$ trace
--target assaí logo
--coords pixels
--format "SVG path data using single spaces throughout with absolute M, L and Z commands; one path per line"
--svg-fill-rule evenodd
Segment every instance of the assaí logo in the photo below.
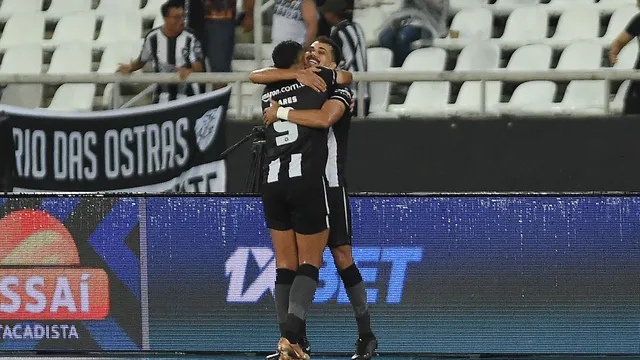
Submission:
M 104 320 L 109 312 L 110 307 L 108 278 L 106 272 L 102 269 L 80 267 L 80 260 L 74 240 L 69 232 L 60 221 L 43 211 L 35 210 L 21 210 L 12 213 L 0 220 L 0 322 L 0 335 L 3 340 L 20 339 L 75 339 L 79 337 L 75 325 L 57 322 L 67 320 Z M 49 324 L 35 322 L 31 320 L 40 320 L 57 321 Z
M 353 249 L 354 259 L 358 265 L 365 284 L 376 284 L 375 288 L 367 288 L 368 303 L 377 303 L 382 300 L 386 304 L 397 304 L 401 302 L 408 271 L 410 266 L 421 262 L 423 257 L 423 247 L 388 247 L 359 247 Z M 225 263 L 225 274 L 229 279 L 227 298 L 227 303 L 255 303 L 270 292 L 273 296 L 276 269 L 274 251 L 268 247 L 238 247 L 228 258 Z M 331 252 L 327 248 L 323 254 L 324 264 L 319 273 L 319 285 L 313 303 L 324 303 L 334 300 L 338 303 L 348 304 L 349 300 L 333 263 Z M 249 267 L 258 268 L 259 275 L 255 276 L 249 276 Z M 386 289 L 386 296 L 383 300 L 379 295 L 379 289 Z M 383 267 L 389 270 L 383 273 L 379 270 Z

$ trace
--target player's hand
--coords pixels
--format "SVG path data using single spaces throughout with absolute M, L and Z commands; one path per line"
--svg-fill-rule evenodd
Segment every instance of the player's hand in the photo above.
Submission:
M 188 68 L 178 68 L 176 71 L 179 73 L 181 81 L 187 78 L 192 72 L 192 69 Z
M 302 84 L 309 87 L 318 92 L 323 92 L 327 90 L 327 86 L 323 79 L 319 75 L 315 74 L 321 70 L 315 67 L 312 67 L 307 69 L 298 71 L 298 76 L 297 74 L 296 80 Z
M 264 123 L 266 127 L 270 126 L 272 124 L 276 121 L 278 121 L 277 115 L 277 111 L 280 106 L 278 102 L 272 99 L 270 99 L 271 106 L 269 108 L 265 109 L 263 114 L 264 118 Z

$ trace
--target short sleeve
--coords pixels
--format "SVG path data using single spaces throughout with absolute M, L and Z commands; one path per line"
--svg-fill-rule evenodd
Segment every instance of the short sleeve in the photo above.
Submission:
M 336 85 L 337 81 L 337 75 L 336 71 L 325 67 L 319 67 L 320 70 L 318 74 L 325 82 L 329 88 L 331 88 Z
M 339 85 L 334 88 L 333 92 L 329 97 L 330 100 L 338 100 L 342 102 L 345 106 L 346 109 L 349 109 L 351 105 L 352 101 L 352 95 L 351 91 L 348 87 L 340 85 Z
M 636 37 L 640 35 L 640 14 L 638 14 L 633 17 L 629 23 L 626 28 L 626 32 L 634 37 Z
M 200 43 L 195 36 L 194 36 L 191 43 L 191 47 L 189 56 L 190 58 L 190 62 L 193 63 L 198 61 L 202 61 L 203 57 L 203 53 L 201 44 Z
M 150 38 L 151 37 L 147 36 L 144 41 L 142 49 L 138 59 L 140 62 L 145 63 L 149 62 L 152 58 L 152 50 L 151 45 Z

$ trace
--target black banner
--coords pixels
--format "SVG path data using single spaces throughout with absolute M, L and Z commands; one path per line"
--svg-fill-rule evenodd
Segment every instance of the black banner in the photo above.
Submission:
M 230 92 L 230 87 L 217 91 L 165 104 L 150 105 L 136 108 L 82 113 L 67 113 L 9 107 L 3 109 L 8 116 L 7 122 L 12 129 L 15 151 L 15 166 L 14 191 L 120 191 L 143 192 L 222 192 L 226 190 L 226 171 L 224 161 L 220 159 L 220 154 L 225 148 L 225 121 Z
M 451 120 L 370 120 L 354 122 L 350 132 L 347 172 L 349 192 L 451 192 L 476 191 L 640 191 L 640 119 L 636 117 L 592 118 L 555 118 L 518 118 Z M 229 191 L 241 192 L 251 159 L 250 146 L 245 146 L 229 158 Z M 234 141 L 250 131 L 254 124 L 232 123 L 228 133 L 229 141 Z

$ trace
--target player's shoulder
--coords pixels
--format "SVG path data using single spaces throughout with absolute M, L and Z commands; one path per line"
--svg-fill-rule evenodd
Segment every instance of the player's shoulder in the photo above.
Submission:
M 327 67 L 321 66 L 316 67 L 320 70 L 319 72 L 319 76 L 321 76 L 325 82 L 329 85 L 335 84 L 337 79 L 337 74 L 335 70 Z

